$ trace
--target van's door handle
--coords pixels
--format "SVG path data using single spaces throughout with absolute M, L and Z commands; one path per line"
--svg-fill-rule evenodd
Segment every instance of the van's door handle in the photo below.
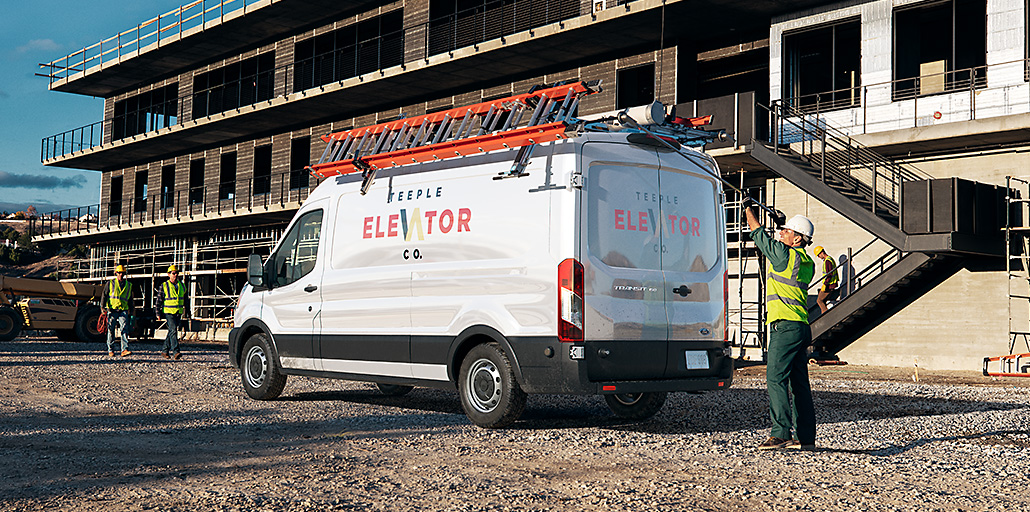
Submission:
M 314 285 L 309 285 L 304 288 L 305 293 L 306 292 L 312 292 L 316 291 L 318 287 Z
M 673 289 L 672 292 L 680 295 L 684 297 L 686 297 L 692 291 L 685 285 L 681 285 L 681 286 Z

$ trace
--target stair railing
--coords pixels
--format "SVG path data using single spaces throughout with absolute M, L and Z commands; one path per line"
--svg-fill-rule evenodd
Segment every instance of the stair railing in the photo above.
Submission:
M 768 107 L 757 105 L 768 112 L 770 121 L 769 140 L 763 142 L 779 155 L 795 153 L 819 171 L 818 179 L 835 189 L 850 191 L 866 199 L 871 212 L 880 216 L 897 217 L 900 224 L 901 187 L 905 181 L 930 179 L 931 176 L 909 165 L 900 164 L 881 156 L 856 141 L 847 134 L 829 124 L 820 113 L 807 113 L 782 101 L 775 101 Z

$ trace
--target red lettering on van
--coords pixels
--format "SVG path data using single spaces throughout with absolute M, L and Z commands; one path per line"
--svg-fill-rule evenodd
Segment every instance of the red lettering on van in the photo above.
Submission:
M 364 219 L 363 230 L 363 238 L 367 239 L 372 237 L 372 233 L 371 233 L 373 217 L 367 217 Z
M 399 214 L 395 214 L 388 217 L 388 223 L 387 236 L 392 237 L 397 236 L 397 231 L 399 216 Z
M 638 220 L 639 230 L 643 232 L 648 232 L 648 221 L 647 212 L 638 212 Z
M 620 209 L 615 209 L 615 229 L 621 230 L 625 230 L 625 221 L 624 217 L 626 212 Z
M 452 229 L 454 222 L 454 218 L 453 213 L 450 209 L 446 209 L 440 214 L 439 225 L 440 231 L 443 233 L 447 233 Z
M 427 221 L 427 234 L 432 234 L 432 226 L 433 218 L 437 215 L 437 211 L 427 211 L 425 214 Z
M 692 232 L 693 236 L 700 236 L 699 231 L 700 223 L 698 218 L 692 218 L 691 221 Z
M 684 217 L 679 217 L 679 229 L 682 235 L 689 235 L 690 223 L 688 218 Z
M 468 224 L 471 218 L 471 210 L 467 208 L 460 208 L 459 210 L 457 222 L 457 232 L 470 231 L 469 225 Z
M 385 236 L 385 234 L 381 231 L 380 226 L 380 221 L 381 217 L 380 216 L 376 216 L 376 223 L 375 234 L 376 238 L 381 238 Z

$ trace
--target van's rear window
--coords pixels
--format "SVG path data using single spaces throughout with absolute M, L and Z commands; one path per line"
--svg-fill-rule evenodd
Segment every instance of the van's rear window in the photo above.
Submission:
M 594 257 L 611 267 L 633 268 L 685 272 L 705 272 L 717 263 L 720 236 L 724 236 L 723 227 L 718 223 L 716 188 L 712 180 L 706 176 L 678 170 L 659 170 L 652 166 L 600 163 L 589 167 L 587 182 L 587 240 L 589 250 Z

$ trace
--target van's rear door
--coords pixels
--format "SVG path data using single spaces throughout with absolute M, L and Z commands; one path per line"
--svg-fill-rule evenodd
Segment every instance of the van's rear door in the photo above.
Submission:
M 667 365 L 668 347 L 668 319 L 665 303 L 667 292 L 661 265 L 662 242 L 659 231 L 662 199 L 659 181 L 660 164 L 656 150 L 645 146 L 605 142 L 585 142 L 582 148 L 581 168 L 585 178 L 581 208 L 580 254 L 584 269 L 584 333 L 588 376 L 591 381 L 653 379 L 663 377 Z
M 676 153 L 660 151 L 661 170 L 658 178 L 661 195 L 662 243 L 662 267 L 665 279 L 665 301 L 669 319 L 669 357 L 665 377 L 670 378 L 700 377 L 714 374 L 720 370 L 712 357 L 721 353 L 725 324 L 725 239 L 720 187 L 717 181 L 700 166 L 705 166 L 709 172 L 718 175 L 718 169 L 703 155 L 694 155 L 689 159 Z

